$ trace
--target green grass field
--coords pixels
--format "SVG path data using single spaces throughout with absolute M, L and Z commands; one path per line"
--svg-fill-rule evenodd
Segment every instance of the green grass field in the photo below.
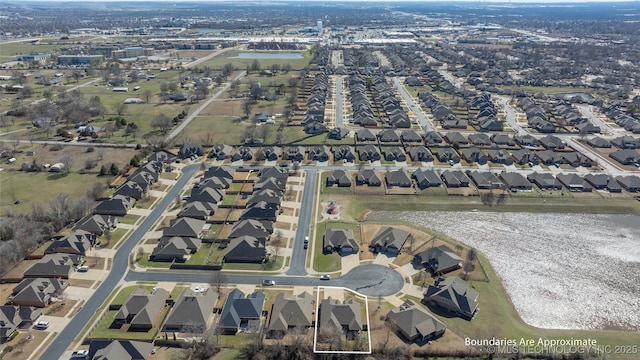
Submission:
M 299 53 L 303 55 L 303 59 L 258 59 L 261 69 L 267 69 L 276 64 L 283 65 L 287 63 L 291 65 L 292 70 L 298 70 L 302 69 L 310 63 L 312 54 L 308 51 L 264 51 L 242 50 L 230 50 L 200 64 L 199 67 L 203 67 L 207 66 L 214 69 L 221 69 L 226 63 L 232 63 L 235 69 L 243 70 L 252 64 L 253 59 L 244 59 L 232 58 L 242 53 L 254 52 L 257 53 Z

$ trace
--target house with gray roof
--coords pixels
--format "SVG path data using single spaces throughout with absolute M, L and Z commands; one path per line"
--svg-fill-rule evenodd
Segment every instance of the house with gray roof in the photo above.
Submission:
M 53 278 L 25 278 L 12 290 L 12 294 L 7 298 L 7 304 L 13 305 L 38 307 L 43 308 L 50 304 L 52 299 L 61 296 L 64 291 L 68 286 L 68 281 L 63 279 Z
M 377 187 L 377 186 L 381 186 L 382 182 L 381 177 L 378 171 L 374 169 L 365 169 L 363 168 L 358 171 L 356 175 L 356 185 L 365 185 Z
M 345 138 L 349 135 L 350 131 L 347 129 L 343 127 L 337 127 L 330 130 L 328 136 L 329 139 L 341 140 Z
M 129 210 L 134 206 L 135 200 L 134 198 L 122 195 L 114 195 L 113 197 L 107 200 L 101 201 L 96 207 L 94 211 L 95 214 L 107 215 L 120 216 L 125 216 Z
M 330 147 L 326 145 L 314 145 L 309 147 L 308 158 L 311 161 L 315 161 L 324 162 L 329 160 L 331 152 Z M 354 158 L 355 160 L 355 155 Z
M 349 229 L 335 229 L 327 228 L 323 237 L 323 253 L 331 253 L 335 250 L 341 254 L 346 254 L 357 253 L 359 250 L 359 245 L 353 234 L 353 230 Z
M 432 162 L 433 160 L 433 156 L 431 152 L 427 147 L 421 145 L 419 146 L 414 146 L 410 148 L 409 152 L 409 156 L 413 162 Z
M 494 163 L 499 164 L 511 165 L 513 162 L 511 155 L 506 150 L 500 149 L 489 149 L 485 150 L 486 156 L 488 160 Z
M 626 190 L 630 192 L 640 192 L 640 177 L 631 175 L 629 176 L 620 176 L 616 177 L 616 181 Z
M 419 143 L 423 141 L 422 137 L 415 131 L 413 130 L 403 130 L 401 133 L 400 137 L 404 143 Z
M 206 223 L 204 220 L 197 219 L 186 217 L 181 217 L 172 221 L 170 226 L 163 229 L 163 236 L 168 237 L 188 237 L 199 238 Z
M 546 150 L 542 151 L 535 151 L 534 153 L 537 160 L 534 162 L 539 163 L 541 163 L 547 165 L 552 165 L 559 164 L 563 162 L 562 158 L 560 154 L 552 150 Z
M 153 344 L 147 342 L 127 340 L 90 340 L 88 359 L 97 360 L 131 359 L 132 360 L 147 360 L 152 352 Z
M 485 171 L 481 172 L 477 171 L 471 171 L 468 175 L 470 179 L 471 179 L 478 189 L 497 189 L 502 188 L 503 184 L 493 173 Z
M 424 267 L 426 271 L 430 272 L 434 276 L 439 276 L 458 269 L 461 268 L 463 261 L 454 251 L 445 245 L 443 245 L 436 247 L 432 247 L 414 256 L 414 262 Z
M 223 258 L 224 263 L 263 263 L 267 255 L 266 252 L 266 241 L 263 237 L 259 239 L 248 235 L 242 235 L 229 241 L 228 249 Z
M 253 219 L 245 219 L 234 223 L 232 228 L 228 236 L 229 239 L 238 238 L 244 236 L 249 236 L 253 237 L 257 239 L 267 240 L 271 234 L 271 230 L 267 228 L 263 222 Z
M 200 144 L 183 144 L 180 148 L 178 153 L 178 157 L 182 158 L 180 159 L 185 159 L 189 158 L 193 156 L 197 156 L 198 157 L 204 155 L 204 150 Z
M 491 136 L 491 141 L 497 145 L 502 146 L 508 146 L 510 147 L 515 146 L 515 141 L 509 135 L 505 134 L 500 134 L 496 133 Z
M 383 146 L 383 151 L 384 159 L 387 161 L 405 162 L 406 160 L 406 154 L 403 148 L 399 146 L 385 146 L 384 148 Z
M 248 332 L 257 332 L 260 328 L 260 319 L 262 315 L 262 310 L 265 300 L 265 295 L 261 292 L 256 292 L 246 295 L 240 290 L 235 288 L 228 296 L 223 307 L 217 326 L 222 333 L 234 335 L 241 329 L 247 329 Z
M 518 149 L 520 150 L 513 151 L 511 155 L 514 161 L 518 164 L 522 165 L 530 163 L 537 164 L 538 160 L 536 156 L 536 151 L 535 151 L 528 149 Z
M 285 146 L 282 156 L 282 160 L 285 160 L 301 162 L 304 158 L 306 151 L 305 147 L 301 146 L 287 146 L 286 148 Z
M 458 170 L 454 171 L 446 170 L 441 173 L 441 178 L 444 184 L 448 187 L 454 188 L 461 187 L 469 187 L 470 181 L 467 175 L 463 172 Z
M 11 339 L 13 334 L 20 329 L 25 329 L 31 326 L 38 317 L 42 315 L 42 309 L 40 308 L 26 306 L 8 305 L 2 305 L 0 308 L 0 343 L 4 343 Z
M 92 214 L 93 215 L 88 215 L 81 219 L 77 221 L 73 228 L 74 232 L 76 230 L 84 231 L 100 236 L 106 232 L 111 230 L 116 227 L 119 219 L 115 216 L 110 215 Z
M 75 230 L 70 234 L 58 239 L 54 240 L 48 248 L 44 250 L 44 254 L 63 253 L 81 255 L 86 255 L 96 242 L 97 238 L 96 234 L 91 233 L 83 230 Z
M 400 142 L 400 138 L 398 134 L 393 130 L 389 129 L 384 129 L 377 133 L 378 138 L 380 142 Z
M 441 162 L 448 162 L 451 160 L 455 163 L 459 163 L 461 158 L 460 157 L 456 151 L 452 148 L 450 147 L 446 147 L 448 148 L 437 148 L 436 151 L 436 158 Z
M 314 307 L 315 301 L 312 295 L 305 291 L 298 295 L 291 295 L 280 293 L 277 295 L 271 309 L 269 324 L 267 330 L 269 337 L 282 337 L 289 331 L 293 329 L 298 329 L 305 330 L 309 328 L 313 325 L 315 308 Z
M 514 138 L 515 142 L 519 144 L 519 145 L 523 147 L 536 148 L 540 145 L 540 141 L 538 141 L 538 139 L 533 136 L 529 134 L 526 134 L 522 135 L 516 135 Z
M 483 146 L 487 147 L 492 145 L 492 142 L 488 135 L 483 133 L 473 133 L 468 136 L 468 139 L 470 143 L 476 146 Z
M 160 320 L 160 315 L 169 297 L 169 292 L 161 288 L 156 288 L 152 293 L 144 288 L 140 287 L 131 294 L 120 307 L 114 318 L 113 324 L 119 327 L 125 324 L 129 324 L 129 331 L 148 331 L 156 325 Z
M 602 190 L 606 189 L 611 193 L 620 193 L 622 190 L 622 188 L 615 178 L 607 174 L 595 174 L 589 173 L 584 176 L 584 180 L 591 185 L 591 187 L 595 189 Z
M 253 191 L 268 189 L 276 191 L 284 192 L 286 185 L 286 179 L 280 179 L 273 177 L 269 177 L 264 179 L 259 179 L 255 182 L 253 187 Z
M 247 146 L 242 146 L 237 148 L 234 154 L 232 155 L 231 160 L 235 162 L 236 161 L 249 161 L 253 159 L 255 155 L 255 151 L 254 148 Z
M 556 179 L 566 187 L 569 191 L 574 192 L 591 192 L 592 190 L 591 186 L 586 182 L 583 178 L 576 174 L 566 174 L 562 173 L 556 175 Z
M 412 178 L 416 181 L 417 186 L 421 189 L 425 189 L 431 187 L 437 187 L 441 186 L 442 182 L 440 178 L 434 170 L 419 168 L 412 174 Z
M 231 183 L 234 177 L 236 172 L 235 168 L 228 166 L 214 166 L 206 169 L 203 175 L 204 178 L 217 178 L 226 179 L 228 183 Z
M 422 307 L 411 300 L 406 300 L 402 305 L 391 310 L 387 315 L 387 319 L 408 341 L 420 344 L 424 344 L 429 341 L 441 337 L 446 330 L 446 326 Z
M 224 160 L 230 158 L 231 158 L 234 149 L 232 146 L 224 144 L 219 144 L 213 146 L 207 157 L 210 159 L 220 160 Z
M 469 140 L 459 132 L 447 132 L 443 137 L 448 143 L 454 145 L 452 144 L 456 143 L 460 145 L 465 145 L 469 144 Z
M 376 146 L 371 144 L 367 144 L 369 145 L 358 146 L 357 150 L 358 152 L 360 162 L 361 161 L 379 161 L 381 158 L 381 154 L 379 148 Z
M 609 157 L 624 165 L 630 165 L 640 163 L 640 154 L 637 150 L 631 149 L 621 149 L 616 151 L 609 154 Z
M 156 150 L 154 153 L 149 156 L 148 161 L 154 161 L 162 163 L 173 163 L 177 158 L 175 155 L 165 150 L 161 149 L 160 150 Z
M 330 336 L 337 332 L 343 335 L 348 339 L 356 339 L 363 329 L 363 324 L 361 316 L 361 304 L 353 299 L 341 301 L 328 297 L 327 299 L 323 299 L 320 304 L 319 309 L 318 341 L 325 341 L 327 336 Z
M 206 203 L 199 201 L 191 201 L 186 204 L 180 211 L 177 215 L 178 218 L 184 217 L 205 220 L 210 216 L 214 214 L 215 209 L 217 209 L 217 204 L 213 203 Z
M 603 138 L 596 136 L 595 137 L 587 139 L 586 142 L 589 146 L 596 148 L 610 148 L 613 146 L 610 142 Z
M 189 289 L 183 290 L 174 304 L 161 331 L 168 332 L 202 333 L 208 328 L 209 320 L 212 316 L 214 307 L 218 300 L 219 294 L 210 288 L 203 292 L 195 293 Z
M 354 162 L 356 158 L 356 154 L 354 149 L 352 146 L 346 145 L 342 145 L 334 147 L 333 151 L 334 157 L 334 161 L 353 162 Z
M 203 242 L 198 238 L 191 237 L 169 236 L 165 236 L 160 239 L 158 245 L 153 250 L 149 257 L 151 261 L 168 262 L 174 262 L 172 261 L 182 262 L 186 261 L 189 255 L 196 253 Z
M 620 149 L 639 149 L 640 147 L 640 138 L 629 136 L 621 136 L 615 138 L 611 140 L 611 144 L 615 146 Z
M 81 263 L 82 256 L 80 255 L 61 253 L 56 253 L 52 254 L 47 254 L 23 273 L 25 278 L 53 278 L 68 279 L 72 270 Z
M 377 252 L 384 252 L 396 255 L 400 253 L 406 241 L 412 238 L 412 234 L 410 232 L 393 227 L 383 226 L 378 231 L 371 240 L 369 246 L 372 251 Z
M 471 147 L 469 148 L 465 148 L 461 150 L 460 151 L 461 156 L 469 163 L 471 163 L 486 164 L 487 160 L 486 156 L 479 148 L 475 147 Z
M 114 193 L 114 196 L 121 195 L 130 197 L 139 200 L 145 197 L 149 190 L 148 186 L 144 187 L 140 184 L 132 181 L 127 181 L 127 182 L 118 187 Z
M 224 193 L 223 189 L 218 189 L 210 187 L 198 187 L 192 189 L 191 193 L 188 200 L 190 202 L 194 202 L 198 201 L 204 204 L 217 204 L 223 199 Z
M 505 185 L 510 191 L 532 191 L 533 185 L 522 175 L 520 173 L 503 171 L 499 176 L 499 177 Z
M 550 150 L 557 150 L 564 149 L 565 145 L 565 142 L 560 138 L 556 136 L 552 135 L 548 135 L 544 137 L 539 139 L 540 143 L 545 149 Z
M 424 141 L 427 146 L 436 146 L 441 145 L 444 141 L 442 137 L 438 132 L 434 131 L 429 131 L 431 132 L 426 132 L 424 135 Z
M 265 220 L 276 221 L 278 211 L 278 207 L 273 204 L 270 204 L 265 201 L 259 201 L 244 210 L 241 214 L 239 219 L 250 219 Z
M 350 187 L 352 184 L 350 173 L 347 171 L 339 169 L 334 169 L 336 170 L 331 171 L 327 177 L 326 184 L 327 187 L 335 186 L 342 187 Z
M 562 189 L 562 185 L 552 174 L 546 173 L 540 173 L 534 172 L 526 176 L 527 180 L 534 184 L 539 188 L 543 190 L 558 190 Z
M 408 173 L 406 169 L 400 168 L 401 169 L 387 171 L 385 175 L 385 181 L 388 188 L 397 187 L 409 187 L 413 186 L 411 178 Z
M 586 156 L 579 152 L 572 151 L 570 152 L 563 152 L 559 153 L 563 163 L 568 164 L 574 167 L 582 166 L 584 167 L 588 167 L 592 166 L 592 161 Z
M 369 142 L 376 141 L 376 137 L 371 130 L 367 129 L 360 129 L 356 132 L 355 136 L 357 141 L 362 142 Z
M 439 307 L 456 314 L 463 318 L 470 320 L 478 309 L 478 293 L 473 289 L 463 280 L 454 276 L 446 278 L 439 278 L 434 285 L 430 285 L 424 295 L 423 302 Z

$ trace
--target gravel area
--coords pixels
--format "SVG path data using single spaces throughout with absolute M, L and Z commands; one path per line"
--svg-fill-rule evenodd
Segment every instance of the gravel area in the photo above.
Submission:
M 395 219 L 410 222 L 430 228 L 475 248 L 487 256 L 511 297 L 514 304 L 524 321 L 531 325 L 543 328 L 578 329 L 625 329 L 640 330 L 640 216 L 621 215 L 552 214 L 475 212 L 372 212 L 366 218 L 371 221 Z

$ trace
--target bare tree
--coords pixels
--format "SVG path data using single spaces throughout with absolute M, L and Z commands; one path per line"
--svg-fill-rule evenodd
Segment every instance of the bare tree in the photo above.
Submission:
M 152 127 L 159 128 L 162 133 L 166 134 L 168 130 L 171 126 L 171 120 L 168 116 L 163 113 L 157 115 L 152 119 L 151 124 Z
M 70 155 L 64 155 L 59 158 L 58 157 L 58 162 L 63 164 L 65 173 L 69 173 L 71 168 L 73 165 L 73 157 Z
M 150 103 L 150 101 L 152 97 L 153 96 L 151 91 L 148 89 L 143 92 L 143 96 L 145 100 L 146 103 Z
M 211 277 L 210 281 L 210 285 L 219 293 L 217 294 L 221 294 L 221 288 L 227 284 L 228 283 L 228 279 L 225 274 L 218 270 L 219 271 L 215 271 Z
M 87 189 L 86 193 L 87 197 L 92 198 L 90 199 L 96 200 L 101 199 L 104 194 L 105 190 L 106 190 L 103 184 L 99 182 L 95 182 Z
M 121 117 L 126 114 L 126 104 L 123 102 L 122 102 L 114 105 L 114 110 L 116 114 L 120 117 Z

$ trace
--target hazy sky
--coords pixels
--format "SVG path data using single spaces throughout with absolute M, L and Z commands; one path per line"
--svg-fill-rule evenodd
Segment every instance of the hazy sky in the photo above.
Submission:
M 180 3 L 185 2 L 231 2 L 235 3 L 242 2 L 269 3 L 294 2 L 300 2 L 296 0 L 211 0 L 23 0 L 19 2 L 39 1 L 62 2 L 66 3 L 71 2 L 106 2 L 110 1 L 133 2 L 155 2 L 159 1 Z M 453 0 L 452 2 L 463 2 L 488 4 L 489 3 L 575 3 L 586 3 L 584 2 L 598 3 L 623 2 L 634 3 L 640 0 Z M 315 2 L 375 2 L 379 3 L 406 2 L 434 2 L 445 3 L 448 1 L 438 0 L 309 0 Z

